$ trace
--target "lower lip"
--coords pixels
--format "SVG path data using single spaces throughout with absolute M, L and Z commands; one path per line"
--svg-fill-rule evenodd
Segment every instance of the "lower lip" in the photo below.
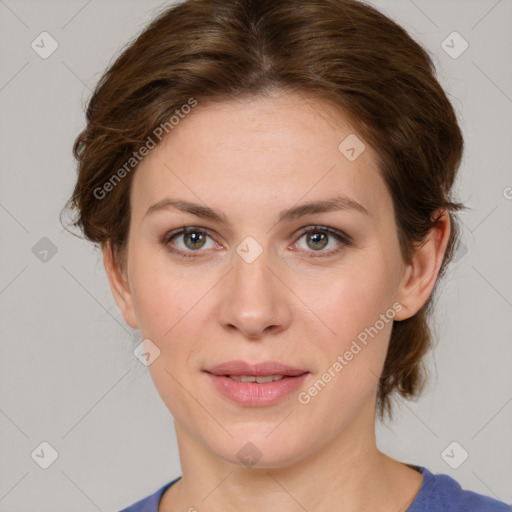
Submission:
M 280 380 L 261 384 L 255 383 L 246 383 L 240 382 L 225 376 L 219 376 L 207 373 L 216 389 L 225 397 L 240 405 L 252 407 L 265 406 L 274 404 L 286 396 L 295 391 L 302 385 L 308 373 L 293 377 L 285 377 Z

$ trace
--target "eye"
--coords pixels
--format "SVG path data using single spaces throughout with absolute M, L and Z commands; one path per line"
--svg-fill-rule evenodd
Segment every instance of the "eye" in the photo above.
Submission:
M 343 247 L 351 245 L 352 241 L 350 237 L 346 234 L 328 227 L 316 226 L 312 226 L 302 231 L 299 240 L 305 239 L 307 246 L 313 250 L 306 249 L 305 252 L 310 253 L 322 253 L 317 255 L 310 254 L 306 257 L 327 257 L 332 256 L 341 251 Z M 324 251 L 324 249 L 330 245 L 336 247 L 331 250 Z M 333 239 L 338 243 L 330 244 Z M 297 241 L 294 246 L 298 245 Z
M 350 246 L 352 242 L 351 238 L 343 232 L 326 227 L 320 226 L 311 226 L 301 232 L 298 241 L 291 247 L 296 247 L 303 237 L 311 250 L 301 248 L 301 252 L 310 253 L 305 257 L 327 257 L 332 256 L 341 251 L 343 247 Z M 210 236 L 205 229 L 191 226 L 178 229 L 166 234 L 161 241 L 162 245 L 170 252 L 185 257 L 197 257 L 194 253 L 203 252 L 202 249 L 222 248 Z M 330 245 L 334 245 L 335 248 L 327 251 L 323 250 Z M 213 242 L 208 246 L 208 238 Z M 337 243 L 331 244 L 332 239 Z M 181 244 L 174 241 L 181 240 Z M 317 255 L 312 253 L 320 253 Z
M 203 248 L 208 249 L 218 247 L 216 243 L 209 247 L 207 245 L 207 238 L 211 238 L 208 234 L 206 230 L 194 227 L 186 227 L 167 234 L 162 241 L 162 243 L 171 253 L 175 253 L 187 257 L 194 257 L 193 252 L 205 252 L 199 250 Z M 180 246 L 174 242 L 175 238 L 177 240 L 182 240 L 182 245 Z

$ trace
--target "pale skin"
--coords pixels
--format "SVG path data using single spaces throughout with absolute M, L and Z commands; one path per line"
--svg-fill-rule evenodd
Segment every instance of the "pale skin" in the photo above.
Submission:
M 301 511 L 388 512 L 406 511 L 421 486 L 422 474 L 381 452 L 375 444 L 375 418 L 377 381 L 383 367 L 392 326 L 390 321 L 308 405 L 299 403 L 296 392 L 270 407 L 245 407 L 230 402 L 214 389 L 202 369 L 234 358 L 254 362 L 275 360 L 310 371 L 301 390 L 307 390 L 347 349 L 360 332 L 371 325 L 396 302 L 402 306 L 393 318 L 398 321 L 413 316 L 424 304 L 433 290 L 449 237 L 450 223 L 446 211 L 410 264 L 401 261 L 392 200 L 377 169 L 375 152 L 370 145 L 355 161 L 349 161 L 337 147 L 354 129 L 325 103 L 288 92 L 270 96 L 198 106 L 146 157 L 134 174 L 131 192 L 131 224 L 124 258 L 116 263 L 107 244 L 103 249 L 105 267 L 113 295 L 127 323 L 160 348 L 160 356 L 148 367 L 157 391 L 174 417 L 183 477 L 167 490 L 160 503 L 159 512 L 197 510 L 201 512 L 234 511 L 297 512 Z M 364 206 L 368 214 L 349 209 L 317 213 L 278 223 L 279 212 L 304 203 L 326 199 L 343 194 Z M 188 201 L 223 212 L 227 225 L 167 206 L 147 214 L 149 207 L 166 198 Z M 313 226 L 328 227 L 351 236 L 352 244 L 346 246 L 330 234 L 324 248 L 318 244 L 318 228 L 309 240 L 300 230 Z M 248 235 L 255 239 L 264 252 L 249 264 L 235 250 Z M 254 467 L 245 467 L 236 454 L 249 441 L 261 451 L 261 458 Z M 202 229 L 206 237 L 203 245 L 182 235 L 162 242 L 167 233 L 188 226 Z M 188 254 L 189 258 L 168 252 L 164 242 Z

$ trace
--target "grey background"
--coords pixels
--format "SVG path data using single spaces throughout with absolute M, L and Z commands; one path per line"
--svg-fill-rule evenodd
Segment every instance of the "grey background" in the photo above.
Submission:
M 74 184 L 75 168 L 70 147 L 84 123 L 83 107 L 102 71 L 127 41 L 140 31 L 162 3 L 154 1 L 46 1 L 0 0 L 0 140 L 2 144 L 0 190 L 1 257 L 0 300 L 2 356 L 0 360 L 0 512 L 115 511 L 145 496 L 181 473 L 172 417 L 161 401 L 145 368 L 131 352 L 138 335 L 125 325 L 111 297 L 98 250 L 63 231 L 57 217 Z M 396 458 L 453 476 L 464 487 L 512 503 L 512 379 L 510 369 L 512 350 L 512 279 L 511 264 L 512 200 L 510 156 L 512 125 L 512 2 L 508 0 L 393 0 L 372 3 L 400 23 L 434 55 L 439 79 L 453 100 L 463 128 L 467 147 L 457 187 L 458 198 L 472 208 L 462 215 L 464 244 L 441 287 L 437 312 L 438 348 L 430 355 L 431 381 L 420 401 L 404 403 L 396 412 L 396 421 L 390 426 L 377 425 L 378 446 Z M 41 31 L 48 31 L 60 46 L 48 59 L 42 59 L 30 46 Z M 30 455 L 45 440 L 58 452 L 58 459 L 47 469 L 42 469 Z M 440 454 L 455 440 L 470 454 L 467 460 L 454 470 Z M 455 60 L 440 45 L 455 30 L 469 43 L 469 48 Z M 51 250 L 42 262 L 44 248 Z M 461 456 L 457 447 L 451 458 Z

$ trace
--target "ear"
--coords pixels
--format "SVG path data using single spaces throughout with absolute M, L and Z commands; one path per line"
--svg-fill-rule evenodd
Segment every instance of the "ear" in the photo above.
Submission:
M 139 326 L 133 305 L 133 299 L 125 269 L 116 259 L 113 253 L 111 244 L 107 242 L 102 246 L 103 258 L 103 262 L 111 290 L 116 303 L 122 314 L 127 324 L 136 330 Z
M 442 210 L 442 215 L 431 229 L 425 242 L 417 248 L 410 264 L 407 265 L 397 296 L 397 301 L 403 306 L 402 310 L 395 315 L 395 320 L 404 320 L 413 316 L 423 307 L 431 294 L 436 282 L 449 239 L 451 228 L 450 219 L 446 210 Z

